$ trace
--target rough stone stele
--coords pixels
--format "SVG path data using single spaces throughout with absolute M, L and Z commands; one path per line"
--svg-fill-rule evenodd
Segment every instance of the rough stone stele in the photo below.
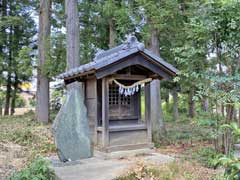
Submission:
M 60 160 L 64 162 L 69 161 L 74 161 L 82 159 L 91 157 L 93 153 L 92 152 L 88 121 L 86 108 L 84 104 L 84 99 L 82 96 L 82 88 L 78 85 L 68 91 L 66 99 L 59 112 L 54 122 L 53 127 L 53 132 L 58 154 Z

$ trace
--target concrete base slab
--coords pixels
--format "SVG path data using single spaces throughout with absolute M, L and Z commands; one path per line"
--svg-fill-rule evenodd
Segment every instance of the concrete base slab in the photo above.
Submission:
M 117 152 L 111 153 L 107 153 L 95 152 L 95 156 L 91 158 L 85 159 L 78 161 L 64 163 L 60 162 L 56 158 L 49 158 L 51 159 L 56 176 L 56 180 L 111 180 L 117 177 L 121 176 L 126 175 L 129 170 L 136 165 L 137 162 L 140 161 L 146 163 L 146 164 L 157 165 L 169 162 L 175 159 L 171 157 L 166 155 L 159 154 L 151 150 L 143 149 L 144 150 L 124 151 Z
M 145 149 L 129 150 L 123 151 L 119 151 L 107 153 L 99 151 L 96 151 L 94 152 L 95 156 L 102 157 L 104 157 L 106 159 L 118 159 L 134 157 L 138 156 L 142 156 L 149 155 L 155 152 L 153 149 L 145 148 Z
M 133 162 L 128 161 L 124 160 L 121 161 L 117 160 L 111 160 L 95 161 L 94 158 L 89 163 L 85 163 L 74 165 L 62 167 L 56 167 L 54 168 L 57 180 L 111 180 L 119 176 L 124 175 L 129 168 L 133 165 Z

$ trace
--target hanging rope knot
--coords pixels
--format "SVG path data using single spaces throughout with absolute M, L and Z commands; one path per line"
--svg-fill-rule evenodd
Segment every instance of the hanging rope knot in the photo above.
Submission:
M 140 87 L 138 86 L 143 86 L 144 84 L 152 81 L 152 78 L 146 78 L 148 79 L 141 80 L 136 82 L 131 85 L 127 86 L 127 85 L 122 84 L 115 79 L 113 79 L 113 82 L 119 86 L 119 92 L 122 96 L 123 95 L 127 96 L 132 95 L 139 91 Z

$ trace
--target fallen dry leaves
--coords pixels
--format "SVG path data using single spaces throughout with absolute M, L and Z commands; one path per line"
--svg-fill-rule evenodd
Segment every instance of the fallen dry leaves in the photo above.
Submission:
M 221 170 L 216 170 L 203 167 L 199 164 L 197 163 L 180 160 L 177 160 L 172 162 L 163 164 L 164 165 L 156 166 L 155 166 L 143 163 L 145 162 L 139 161 L 136 165 L 136 166 L 129 171 L 126 180 L 129 178 L 130 179 L 134 177 L 134 179 L 139 180 L 164 180 L 168 179 L 169 180 L 184 180 L 188 179 L 203 180 L 211 180 L 213 177 L 222 172 Z

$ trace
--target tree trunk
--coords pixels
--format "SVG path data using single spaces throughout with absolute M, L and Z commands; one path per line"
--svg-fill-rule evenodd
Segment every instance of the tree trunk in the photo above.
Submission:
M 238 109 L 238 125 L 240 128 L 240 109 Z
M 16 77 L 15 80 L 14 85 L 14 89 L 12 94 L 11 107 L 11 115 L 14 115 L 15 111 L 15 104 L 16 100 L 17 88 L 18 83 L 16 82 L 18 81 Z
M 7 83 L 6 95 L 5 106 L 4 111 L 4 115 L 9 115 L 10 100 L 11 96 L 11 74 L 10 73 L 12 72 L 8 72 Z
M 116 42 L 116 33 L 114 29 L 114 26 L 112 18 L 110 21 L 109 19 L 109 48 L 111 48 L 115 46 L 116 45 L 115 40 Z
M 75 0 L 65 0 L 65 7 L 66 23 L 66 27 L 67 31 L 66 35 L 67 49 L 67 69 L 70 69 L 78 67 L 80 65 L 79 54 L 80 43 L 79 30 L 79 22 L 78 11 L 77 6 L 78 8 L 77 1 Z M 68 90 L 73 89 L 77 86 L 82 86 L 82 84 L 81 83 L 75 84 L 77 83 L 73 83 L 66 86 Z
M 161 101 L 160 86 L 160 80 L 153 80 L 150 85 L 151 99 L 151 112 L 152 130 L 153 140 L 155 143 L 159 143 L 162 138 L 166 135 L 166 131 L 163 118 L 162 105 Z M 157 55 L 158 56 L 160 55 L 159 48 L 160 43 L 159 42 L 159 34 L 158 30 L 152 27 L 151 34 L 151 38 L 150 47 L 151 51 Z
M 66 0 L 65 2 L 65 6 L 66 24 L 66 28 L 67 32 L 66 35 L 67 53 L 67 69 L 69 69 L 77 67 L 80 65 L 79 56 L 80 39 L 79 38 L 79 25 L 78 8 L 77 10 L 78 5 L 76 0 Z
M 235 106 L 233 109 L 233 118 L 236 123 L 238 119 L 237 116 L 237 110 Z
M 7 0 L 2 0 L 1 2 L 1 6 L 0 6 L 2 11 L 1 12 L 2 17 L 7 15 Z
M 177 89 L 175 86 L 172 91 L 173 101 L 173 120 L 175 121 L 179 119 L 178 104 L 178 94 Z
M 224 134 L 224 151 L 225 155 L 229 155 L 231 150 L 232 139 L 231 134 L 231 130 L 227 129 Z M 234 109 L 233 105 L 229 104 L 228 106 L 227 104 L 227 111 L 226 122 L 224 123 L 229 124 L 230 124 L 233 118 L 233 113 Z
M 7 2 L 6 0 L 2 0 L 1 3 L 1 17 L 3 17 L 7 15 Z M 2 38 L 3 43 L 2 45 L 1 43 L 1 50 L 0 48 L 1 52 L 1 56 L 5 55 L 4 54 L 4 46 L 3 44 L 7 44 L 6 39 L 7 39 L 5 30 L 3 27 L 2 32 L 4 35 Z M 2 102 L 1 105 L 1 110 L 0 108 L 1 112 L 1 115 L 3 115 L 3 108 L 4 104 Z M 5 96 L 6 99 L 9 99 L 9 97 L 7 98 L 7 96 Z M 8 110 L 6 113 L 7 115 Z M 9 88 L 8 86 L 7 90 Z M 3 75 L 2 73 L 1 76 Z M 6 102 L 5 105 L 6 107 Z M 7 95 L 7 92 L 6 93 Z M 4 113 L 5 115 L 5 112 Z
M 12 69 L 14 76 L 13 89 L 11 101 L 11 107 L 10 114 L 13 115 L 14 115 L 15 111 L 15 106 L 17 91 L 19 80 L 18 79 L 17 64 L 17 60 L 15 58 L 11 59 L 13 60 L 12 64 L 13 68 Z M 19 44 L 19 40 L 18 38 L 14 38 L 12 43 L 15 45 L 13 51 L 14 49 L 13 53 L 13 57 L 16 57 L 18 56 L 18 53 L 20 49 Z M 14 27 L 13 32 L 14 30 L 13 34 L 14 32 L 14 37 L 18 37 L 19 35 L 19 27 Z
M 169 105 L 170 107 L 169 100 L 169 93 L 168 89 L 165 90 L 167 91 L 164 97 L 165 102 L 166 106 L 166 111 L 169 112 Z
M 166 105 L 167 104 L 169 104 L 169 94 L 168 89 L 165 97 L 164 97 Z
M 225 115 L 225 109 L 224 104 L 221 104 L 221 111 L 223 118 Z
M 188 102 L 189 106 L 189 117 L 194 118 L 195 114 L 195 104 L 193 100 L 194 94 L 194 90 L 190 90 L 189 94 L 189 98 Z
M 36 106 L 37 121 L 46 122 L 50 121 L 49 120 L 49 81 L 47 76 L 43 73 L 42 68 L 46 61 L 49 56 L 50 41 L 49 43 L 50 35 L 50 27 L 51 7 L 51 0 L 40 0 L 39 22 L 39 23 L 38 46 L 38 53 L 39 59 L 37 73 L 37 108 Z
M 202 111 L 207 112 L 209 111 L 209 101 L 207 97 L 203 97 L 202 100 Z
M 11 85 L 12 81 L 11 83 L 12 69 L 12 46 L 11 48 L 12 42 L 12 25 L 10 28 L 9 40 L 9 44 L 8 51 L 9 49 L 8 59 L 8 63 L 7 82 L 6 97 L 5 104 L 4 115 L 9 115 L 10 102 L 11 94 Z
M 6 5 L 4 4 L 6 4 L 5 0 L 2 0 L 1 8 L 1 12 L 0 13 L 1 13 L 1 17 L 5 16 L 5 11 Z M 0 102 L 0 116 L 2 116 L 3 111 L 2 106 L 2 102 Z M 4 54 L 3 53 L 3 46 L 4 45 L 0 44 L 0 55 Z M 3 31 L 2 29 L 2 33 L 5 33 L 4 29 Z M 1 75 L 2 77 L 2 73 L 1 71 Z

